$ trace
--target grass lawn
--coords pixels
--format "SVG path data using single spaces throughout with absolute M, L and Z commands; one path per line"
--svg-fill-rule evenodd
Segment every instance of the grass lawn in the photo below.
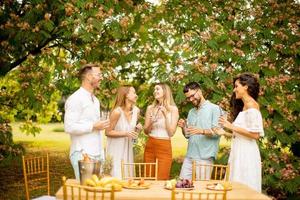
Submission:
M 26 149 L 25 155 L 36 154 L 40 154 L 44 152 L 49 152 L 50 156 L 51 191 L 54 196 L 61 184 L 61 178 L 64 174 L 68 178 L 74 177 L 72 167 L 69 160 L 69 155 L 70 140 L 69 135 L 63 132 L 63 124 L 61 123 L 41 124 L 40 126 L 42 129 L 41 133 L 35 136 L 23 134 L 19 129 L 20 123 L 12 123 L 13 131 L 13 138 L 16 143 L 21 143 Z M 2 199 L 9 200 L 24 199 L 25 190 L 24 192 L 22 167 L 21 158 L 15 158 L 8 163 L 1 163 L 0 178 L 0 200 Z M 175 161 L 173 163 L 171 173 L 172 177 L 178 176 L 180 171 L 181 163 L 175 160 L 182 160 L 186 152 L 187 146 L 187 141 L 183 136 L 179 128 L 172 139 L 173 157 Z M 222 138 L 220 142 L 221 147 L 229 145 L 229 142 Z M 103 142 L 105 146 L 106 137 L 104 137 Z M 142 155 L 136 155 L 137 157 L 142 158 Z
M 64 152 L 69 151 L 70 141 L 69 135 L 63 132 L 63 123 L 54 123 L 43 125 L 39 125 L 42 129 L 41 133 L 35 136 L 23 134 L 19 129 L 19 123 L 14 123 L 13 125 L 14 141 L 22 143 L 26 145 L 26 149 L 30 152 L 40 151 L 59 152 Z M 183 136 L 179 127 L 176 132 L 172 139 L 173 157 L 175 158 L 184 156 L 186 152 L 187 146 L 187 140 Z M 222 137 L 220 143 L 220 147 L 227 146 L 229 145 L 229 141 L 228 141 Z M 104 137 L 104 146 L 106 142 L 106 137 Z
M 54 152 L 65 152 L 69 150 L 70 142 L 70 140 L 69 135 L 63 132 L 63 124 L 61 123 L 42 124 L 40 126 L 42 129 L 41 133 L 36 135 L 36 136 L 31 135 L 27 135 L 23 133 L 19 130 L 19 123 L 14 123 L 13 126 L 13 138 L 16 143 L 20 143 L 25 144 L 26 149 L 28 152 L 43 151 L 49 151 L 49 153 Z

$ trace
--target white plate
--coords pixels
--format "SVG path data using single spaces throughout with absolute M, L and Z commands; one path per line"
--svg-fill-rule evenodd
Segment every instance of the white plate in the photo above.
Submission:
M 232 190 L 232 186 L 230 185 L 225 188 L 220 189 L 222 188 L 216 188 L 216 187 L 218 183 L 210 183 L 212 184 L 207 184 L 206 187 L 207 189 L 212 190 L 218 191 L 222 191 L 226 190 L 227 191 Z

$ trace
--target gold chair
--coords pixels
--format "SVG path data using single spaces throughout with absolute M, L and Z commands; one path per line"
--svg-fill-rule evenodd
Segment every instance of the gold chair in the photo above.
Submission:
M 153 163 L 124 163 L 124 160 L 121 161 L 121 169 L 122 179 L 142 179 L 142 178 L 146 180 L 157 180 L 158 168 L 158 160 L 156 159 L 157 160 Z
M 226 191 L 187 191 L 173 188 L 171 194 L 171 200 L 226 200 Z
M 37 199 L 35 200 L 50 199 L 55 199 L 55 197 L 50 196 L 50 188 L 49 167 L 49 157 L 48 153 L 44 156 L 22 156 L 23 167 L 23 171 L 25 184 L 26 199 L 29 200 L 31 195 L 29 194 L 33 191 L 37 192 L 39 191 L 41 192 L 46 190 L 47 192 L 47 196 L 45 195 L 34 199 Z
M 62 178 L 63 184 L 63 200 L 69 200 L 67 199 L 75 200 L 73 199 L 86 200 L 92 200 L 90 199 L 97 200 L 103 200 L 109 198 L 110 200 L 114 200 L 115 198 L 115 191 L 113 187 L 112 188 L 111 190 L 98 190 L 100 189 L 95 190 L 95 188 L 88 186 L 81 185 L 77 184 L 70 184 L 66 182 L 66 177 L 64 177 Z
M 192 169 L 192 179 L 193 181 L 200 180 L 219 180 L 228 181 L 229 177 L 229 165 L 211 164 L 207 164 L 197 163 L 194 161 L 193 160 Z

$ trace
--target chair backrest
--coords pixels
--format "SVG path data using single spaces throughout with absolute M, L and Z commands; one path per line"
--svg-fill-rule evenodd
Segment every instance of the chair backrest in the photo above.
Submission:
M 121 164 L 121 170 L 122 178 L 123 180 L 128 179 L 137 179 L 153 180 L 157 180 L 158 168 L 158 160 L 156 159 L 157 160 L 153 163 L 125 163 L 122 159 Z
M 26 199 L 29 200 L 30 198 L 30 192 L 32 191 L 41 190 L 47 190 L 47 195 L 50 195 L 50 187 L 49 166 L 49 157 L 48 153 L 44 156 L 22 156 L 23 167 L 23 171 L 25 184 Z
M 172 191 L 171 196 L 171 200 L 226 200 L 226 191 L 187 191 L 173 188 Z
M 67 177 L 63 177 L 62 179 L 63 185 L 63 200 L 69 200 L 67 199 L 75 200 L 73 199 L 86 200 L 103 200 L 109 198 L 110 200 L 114 200 L 115 198 L 115 191 L 113 186 L 111 190 L 106 189 L 100 190 L 102 189 L 96 189 L 93 187 L 82 185 L 77 184 L 73 184 L 67 183 L 66 178 Z
M 207 164 L 197 163 L 194 161 L 193 160 L 192 173 L 192 179 L 193 181 L 200 180 L 221 180 L 228 181 L 229 177 L 229 165 L 211 164 Z

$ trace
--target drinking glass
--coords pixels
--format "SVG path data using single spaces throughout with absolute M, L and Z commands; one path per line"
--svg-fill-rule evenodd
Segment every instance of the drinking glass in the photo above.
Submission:
M 103 121 L 108 120 L 109 112 L 107 111 L 101 110 L 100 113 L 100 121 Z
M 187 128 L 191 125 L 190 124 L 186 118 L 185 120 L 185 128 Z
M 137 123 L 136 127 L 135 128 L 135 132 L 139 133 L 140 135 L 140 133 L 142 130 L 143 129 L 138 126 L 140 123 Z M 132 138 L 132 141 L 135 145 L 137 143 L 138 137 L 138 135 L 136 138 Z
M 229 114 L 225 111 L 220 107 L 219 106 L 220 116 L 221 117 L 223 117 L 226 121 L 227 119 L 227 115 Z M 219 123 L 220 127 L 221 128 L 225 128 L 220 124 Z
M 184 129 L 185 133 L 185 136 L 189 138 L 191 134 L 189 132 L 188 133 L 186 129 L 190 127 L 196 126 L 194 125 L 196 124 L 189 121 L 186 119 L 185 122 L 185 131 Z

